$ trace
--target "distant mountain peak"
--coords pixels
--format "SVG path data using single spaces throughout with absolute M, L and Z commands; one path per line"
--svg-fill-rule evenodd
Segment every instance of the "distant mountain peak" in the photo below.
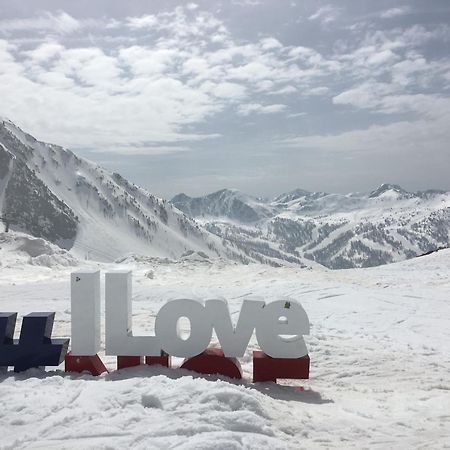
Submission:
M 180 193 L 176 195 L 170 200 L 173 204 L 173 202 L 183 201 L 193 198 L 183 193 Z
M 389 191 L 391 191 L 395 192 L 399 194 L 410 194 L 410 193 L 397 184 L 383 183 L 376 189 L 369 194 L 369 198 L 375 198 L 380 196 Z
M 285 203 L 289 201 L 295 200 L 299 198 L 308 196 L 312 192 L 299 188 L 297 188 L 293 190 L 286 193 L 281 194 L 276 197 L 275 197 L 273 201 L 279 203 Z
M 320 192 L 322 191 L 314 192 L 309 191 L 299 188 L 293 190 L 278 196 L 271 202 L 274 204 L 282 204 L 295 201 L 300 199 L 315 200 L 328 195 L 326 192 Z
M 190 197 L 184 194 L 178 194 L 172 198 L 171 203 L 186 214 L 192 217 L 214 217 L 226 219 L 241 223 L 253 223 L 273 215 L 273 208 L 264 201 L 246 194 L 236 189 L 225 188 L 206 195 L 201 197 Z

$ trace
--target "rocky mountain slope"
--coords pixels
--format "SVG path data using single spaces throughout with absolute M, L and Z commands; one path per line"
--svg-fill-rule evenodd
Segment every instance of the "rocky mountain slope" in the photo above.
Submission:
M 210 231 L 242 248 L 246 248 L 272 258 L 272 261 L 287 261 L 294 264 L 297 260 L 314 261 L 333 269 L 374 266 L 411 258 L 450 245 L 450 192 L 435 190 L 417 192 L 409 192 L 396 185 L 384 184 L 368 194 L 330 194 L 322 192 L 310 192 L 298 189 L 267 201 L 251 199 L 246 203 L 246 195 L 233 191 L 221 191 L 198 199 L 176 196 L 172 201 L 178 208 L 195 217 Z M 229 197 L 238 198 L 243 205 L 233 209 L 216 207 L 216 199 L 228 192 Z M 241 218 L 239 211 L 245 212 Z
M 220 238 L 203 229 L 195 222 L 166 201 L 129 182 L 117 173 L 112 174 L 93 163 L 78 157 L 71 151 L 56 145 L 40 142 L 7 120 L 0 120 L 0 215 L 11 220 L 11 229 L 24 232 L 46 240 L 72 252 L 82 258 L 110 261 L 130 253 L 159 257 L 178 258 L 185 254 L 195 253 L 204 258 L 217 257 L 229 258 L 246 262 L 251 260 L 231 244 L 228 249 Z M 0 232 L 3 225 L 0 221 Z

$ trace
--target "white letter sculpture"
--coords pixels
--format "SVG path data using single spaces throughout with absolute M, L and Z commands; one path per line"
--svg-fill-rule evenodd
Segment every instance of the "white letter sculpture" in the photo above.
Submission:
M 106 339 L 105 354 L 110 355 L 143 356 L 160 356 L 161 352 L 161 345 L 158 337 L 152 336 L 133 336 L 132 331 L 132 319 L 131 300 L 132 298 L 131 271 L 114 271 L 116 272 L 106 273 L 105 284 L 105 333 Z
M 252 300 L 244 300 L 236 326 L 235 328 L 232 323 L 227 301 L 220 299 L 215 300 L 207 300 L 205 303 L 209 319 L 213 326 L 219 341 L 221 347 L 226 357 L 242 357 L 244 354 L 250 339 L 262 313 L 265 304 L 264 301 Z
M 131 293 L 131 271 L 117 271 L 106 274 L 105 287 L 106 354 L 121 356 L 160 356 L 162 350 L 172 356 L 188 358 L 202 353 L 209 345 L 214 328 L 221 347 L 226 357 L 243 357 L 254 330 L 259 345 L 264 353 L 274 358 L 299 358 L 308 354 L 303 335 L 309 335 L 310 327 L 308 317 L 300 304 L 292 300 L 279 300 L 267 304 L 260 300 L 244 300 L 236 325 L 233 325 L 226 300 L 207 300 L 204 305 L 198 301 L 187 299 L 173 300 L 166 303 L 159 312 L 155 321 L 155 336 L 133 336 L 132 330 Z M 98 272 L 72 273 L 72 355 L 95 355 L 100 349 L 100 276 Z M 185 339 L 180 335 L 179 320 L 184 317 L 190 321 L 190 336 Z
M 82 271 L 71 273 L 71 352 L 73 356 L 88 355 L 96 355 L 100 348 L 100 271 Z
M 190 357 L 195 356 L 203 352 L 209 345 L 212 335 L 212 325 L 207 316 L 204 306 L 198 301 L 187 299 L 178 299 L 166 303 L 160 310 L 156 318 L 155 325 L 155 333 L 161 341 L 161 345 L 164 351 L 173 356 L 180 357 Z M 190 334 L 188 338 L 184 339 L 180 336 L 179 321 L 183 316 L 190 320 Z
M 310 331 L 310 326 L 308 318 L 302 306 L 297 302 L 290 300 L 279 300 L 265 305 L 263 312 L 256 328 L 256 334 L 257 340 L 262 350 L 268 355 L 275 358 L 299 358 L 308 354 L 306 346 L 302 335 L 308 335 Z

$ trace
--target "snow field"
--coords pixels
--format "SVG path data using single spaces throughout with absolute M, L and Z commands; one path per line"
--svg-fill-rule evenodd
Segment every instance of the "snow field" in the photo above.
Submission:
M 21 374 L 0 374 L 0 429 L 2 433 L 0 448 L 111 449 L 128 447 L 141 449 L 348 449 L 450 449 L 450 371 L 448 318 L 450 314 L 450 251 L 443 251 L 426 257 L 377 268 L 339 271 L 274 268 L 257 265 L 245 266 L 187 261 L 180 263 L 139 263 L 124 265 L 101 265 L 102 270 L 128 267 L 133 270 L 133 318 L 135 334 L 152 331 L 154 316 L 165 301 L 175 298 L 227 298 L 234 318 L 244 298 L 259 297 L 267 301 L 287 297 L 298 299 L 309 315 L 312 325 L 311 335 L 305 338 L 311 358 L 311 377 L 309 381 L 285 381 L 281 386 L 270 383 L 251 384 L 251 351 L 258 347 L 253 337 L 242 363 L 246 379 L 241 383 L 215 377 L 203 378 L 189 372 L 158 367 L 131 368 L 99 377 L 34 370 Z M 18 311 L 21 315 L 36 310 L 57 311 L 54 337 L 70 336 L 69 267 L 56 266 L 52 268 L 18 264 L 0 268 L 0 303 L 2 311 Z M 113 369 L 114 358 L 105 358 L 106 363 Z M 145 275 L 151 270 L 154 274 L 153 280 Z M 294 387 L 305 386 L 304 393 Z

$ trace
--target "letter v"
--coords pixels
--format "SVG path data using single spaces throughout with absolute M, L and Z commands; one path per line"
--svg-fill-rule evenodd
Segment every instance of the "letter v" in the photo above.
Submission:
M 235 329 L 232 323 L 227 301 L 223 299 L 214 299 L 205 301 L 205 307 L 209 318 L 214 328 L 225 357 L 242 357 L 244 354 L 250 339 L 257 324 L 261 313 L 265 305 L 265 301 L 253 300 L 244 300 Z

